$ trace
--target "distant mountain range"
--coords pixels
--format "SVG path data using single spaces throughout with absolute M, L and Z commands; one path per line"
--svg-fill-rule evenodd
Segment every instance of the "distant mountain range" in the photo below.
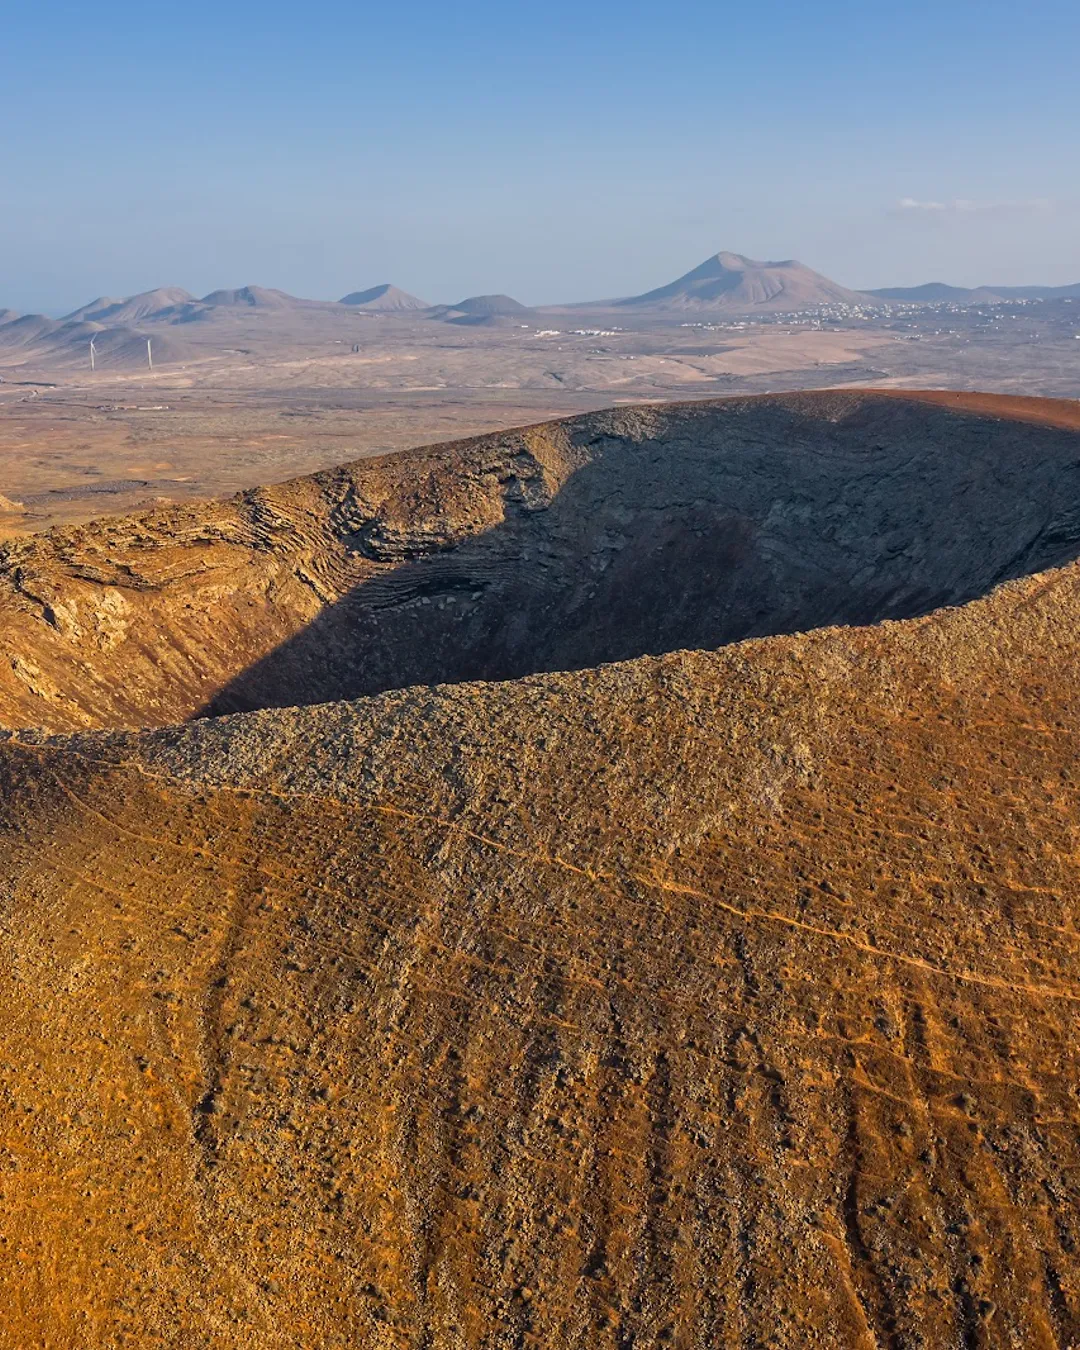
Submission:
M 418 317 L 466 326 L 527 325 L 534 312 L 507 295 L 471 296 L 454 305 L 433 306 L 387 282 L 368 289 L 349 293 L 338 301 L 309 300 L 275 289 L 253 286 L 216 290 L 199 299 L 182 288 L 160 288 L 121 299 L 101 296 L 58 320 L 40 314 L 20 315 L 11 310 L 0 310 L 0 356 L 7 353 L 21 362 L 37 361 L 52 364 L 86 364 L 93 339 L 95 364 L 105 368 L 147 364 L 147 341 L 151 341 L 156 364 L 180 362 L 206 353 L 205 333 L 200 346 L 193 342 L 194 329 L 185 334 L 185 325 L 225 324 L 228 334 L 248 315 L 287 320 L 291 316 L 346 315 L 360 311 L 380 316 Z
M 1080 283 L 1062 286 L 987 286 L 968 288 L 937 282 L 908 287 L 889 287 L 860 291 L 845 287 L 795 260 L 760 261 L 722 250 L 674 281 L 641 294 L 604 301 L 579 302 L 570 308 L 642 310 L 652 313 L 687 311 L 747 313 L 793 311 L 839 304 L 864 305 L 868 299 L 904 303 L 986 304 L 1025 299 L 1080 298 Z M 309 311 L 349 309 L 389 315 L 422 316 L 463 324 L 513 320 L 526 323 L 531 315 L 567 306 L 531 308 L 504 294 L 473 296 L 452 305 L 432 305 L 388 282 L 350 293 L 335 302 L 300 298 L 279 290 L 252 285 L 214 291 L 200 298 L 179 287 L 163 287 L 123 298 L 100 297 L 58 320 L 0 309 L 0 346 L 7 345 L 18 334 L 76 322 L 88 322 L 111 328 L 146 323 L 178 323 L 211 319 L 231 313 Z M 15 323 L 23 329 L 8 331 Z
M 185 290 L 177 287 L 167 287 L 153 290 L 119 300 L 106 297 L 100 297 L 65 316 L 65 321 L 85 321 L 105 324 L 120 325 L 138 322 L 145 318 L 195 302 L 195 297 Z
M 173 364 L 199 356 L 199 350 L 185 335 L 183 325 L 227 322 L 249 315 L 287 316 L 300 313 L 348 313 L 350 309 L 383 313 L 429 312 L 428 304 L 388 284 L 330 302 L 303 299 L 279 290 L 251 285 L 232 289 L 220 289 L 200 298 L 181 288 L 166 286 L 121 299 L 101 296 L 58 320 L 41 314 L 19 315 L 11 310 L 0 310 L 0 356 L 7 353 L 19 361 L 82 365 L 89 360 L 89 346 L 93 340 L 95 366 L 117 368 L 147 365 L 149 340 L 155 364 Z
M 865 293 L 875 298 L 910 303 L 938 303 L 949 302 L 964 305 L 1003 303 L 1014 300 L 1042 300 L 1056 298 L 1080 298 L 1080 283 L 1056 287 L 1044 286 L 1016 287 L 990 287 L 962 288 L 938 282 L 912 287 L 898 287 L 875 289 Z
M 111 325 L 138 323 L 146 320 L 181 322 L 231 311 L 246 312 L 256 311 L 271 312 L 337 309 L 341 304 L 356 309 L 383 312 L 423 311 L 432 308 L 427 303 L 388 283 L 352 293 L 335 302 L 300 298 L 280 290 L 252 285 L 237 288 L 219 289 L 199 298 L 181 288 L 167 287 L 144 292 L 121 300 L 101 297 L 67 315 L 58 322 L 87 321 Z M 0 311 L 0 327 L 5 321 Z
M 472 296 L 452 305 L 433 305 L 388 283 L 348 293 L 336 302 L 304 299 L 276 289 L 252 285 L 214 291 L 200 298 L 179 287 L 159 288 L 123 298 L 99 297 L 60 319 L 0 309 L 0 350 L 18 361 L 85 362 L 93 338 L 96 362 L 118 366 L 145 363 L 147 339 L 152 340 L 155 362 L 180 362 L 206 349 L 208 331 L 196 345 L 185 334 L 184 325 L 225 324 L 224 332 L 240 334 L 245 316 L 258 316 L 259 328 L 294 316 L 307 332 L 320 314 L 342 316 L 358 312 L 391 319 L 429 320 L 465 327 L 528 327 L 569 311 L 638 314 L 645 320 L 693 316 L 774 314 L 843 306 L 889 303 L 981 305 L 1021 300 L 1080 299 L 1080 285 L 962 288 L 939 282 L 856 292 L 795 260 L 761 261 L 723 250 L 670 283 L 631 297 L 533 309 L 504 294 Z

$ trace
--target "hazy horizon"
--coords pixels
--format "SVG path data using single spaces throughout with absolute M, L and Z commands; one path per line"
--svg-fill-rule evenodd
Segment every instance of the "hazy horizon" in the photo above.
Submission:
M 437 304 L 496 290 L 535 305 L 635 294 L 666 283 L 718 250 L 799 261 L 854 289 L 944 281 L 957 285 L 1059 285 L 1080 281 L 1080 200 L 1073 56 L 1080 33 L 1080 10 L 1057 0 L 1039 0 L 1018 24 L 1013 3 L 915 3 L 893 14 L 832 0 L 809 9 L 773 0 L 748 11 L 682 0 L 662 13 L 602 0 L 584 12 L 561 0 L 539 15 L 476 2 L 449 12 L 427 2 L 371 14 L 334 1 L 313 14 L 241 1 L 222 10 L 197 0 L 179 16 L 119 2 L 107 14 L 51 0 L 8 19 L 0 53 L 0 111 L 21 133 L 0 147 L 0 171 L 8 206 L 0 226 L 0 306 L 63 315 L 92 299 L 176 284 L 197 294 L 255 283 L 322 300 L 388 281 Z

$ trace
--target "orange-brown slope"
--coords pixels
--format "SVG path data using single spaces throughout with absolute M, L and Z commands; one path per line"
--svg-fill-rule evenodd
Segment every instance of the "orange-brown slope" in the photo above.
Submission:
M 5 744 L 0 871 L 6 958 L 0 976 L 1 1345 L 718 1347 L 1066 1346 L 1080 1337 L 1077 864 L 1080 571 L 1072 568 L 1015 582 L 963 608 L 877 628 L 826 631 L 504 683 L 396 692 L 358 703 L 258 713 L 158 733 Z
M 982 414 L 1001 419 L 1074 430 L 1080 429 L 1080 400 L 1028 397 L 967 391 L 925 390 L 888 390 L 891 397 L 915 400 L 961 411 Z

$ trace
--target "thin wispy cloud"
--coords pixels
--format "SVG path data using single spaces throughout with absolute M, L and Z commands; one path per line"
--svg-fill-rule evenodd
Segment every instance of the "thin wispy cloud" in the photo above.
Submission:
M 975 216 L 993 216 L 1023 214 L 1044 214 L 1055 210 L 1055 202 L 1048 198 L 1034 198 L 991 201 L 981 201 L 959 198 L 944 201 L 919 199 L 912 197 L 902 197 L 892 209 L 891 214 L 899 216 L 941 218 Z

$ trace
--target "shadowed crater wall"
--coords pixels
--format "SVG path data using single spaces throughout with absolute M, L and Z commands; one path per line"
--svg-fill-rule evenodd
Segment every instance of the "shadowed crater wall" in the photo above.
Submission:
M 804 407 L 752 404 L 689 407 L 643 417 L 635 429 L 571 433 L 573 452 L 584 459 L 554 491 L 541 475 L 510 486 L 499 523 L 465 540 L 433 528 L 425 515 L 363 521 L 344 546 L 387 567 L 322 612 L 312 624 L 229 683 L 203 710 L 210 714 L 351 698 L 409 685 L 516 678 L 534 672 L 579 668 L 683 648 L 714 648 L 743 638 L 908 617 L 977 596 L 1005 579 L 1066 562 L 1080 552 L 1080 439 L 1074 432 L 965 418 L 915 403 L 853 400 L 839 396 Z
M 1080 552 L 1080 432 L 1035 421 L 1007 399 L 961 396 L 948 408 L 927 397 L 860 392 L 805 394 L 614 410 L 358 463 L 220 501 L 109 520 L 0 547 L 0 617 L 8 658 L 0 664 L 0 726 L 57 729 L 152 725 L 260 707 L 311 704 L 412 685 L 509 678 L 818 627 L 906 617 L 978 596 L 1005 579 L 1068 562 Z

